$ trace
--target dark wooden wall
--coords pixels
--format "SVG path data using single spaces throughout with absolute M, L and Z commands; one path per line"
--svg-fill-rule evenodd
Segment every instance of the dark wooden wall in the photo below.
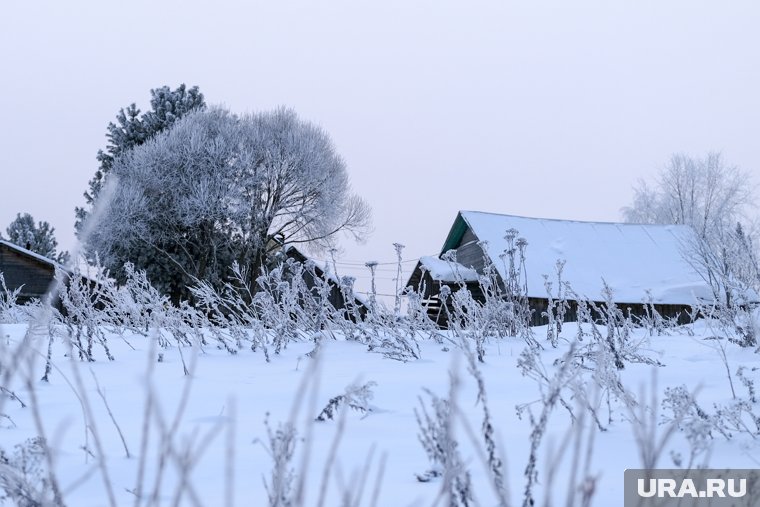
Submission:
M 433 280 L 427 272 L 423 278 L 425 289 L 422 295 L 423 303 L 427 309 L 428 315 L 440 328 L 448 328 L 447 315 L 453 311 L 452 304 L 448 302 L 448 312 L 444 310 L 439 294 L 442 285 L 448 285 L 452 294 L 458 290 L 469 290 L 476 301 L 485 302 L 485 297 L 478 282 L 468 282 L 464 288 L 459 285 L 451 283 L 443 283 Z M 664 318 L 675 318 L 680 325 L 689 323 L 691 307 L 684 305 L 671 305 L 655 304 L 654 309 Z M 531 311 L 530 326 L 537 326 L 548 325 L 548 319 L 544 314 L 548 306 L 548 298 L 528 298 L 528 304 Z M 636 320 L 647 315 L 646 305 L 639 303 L 615 303 L 625 316 L 631 315 Z M 564 318 L 564 322 L 576 322 L 578 317 L 578 305 L 576 301 L 568 300 L 568 306 Z M 596 311 L 592 311 L 592 316 L 596 322 L 603 322 L 603 315 Z M 593 302 L 600 310 L 604 310 L 604 302 Z M 413 286 L 413 290 L 417 290 L 417 286 Z
M 54 278 L 54 269 L 52 265 L 48 265 L 38 260 L 18 252 L 0 243 L 0 272 L 4 277 L 7 288 L 12 291 L 22 286 L 18 303 L 25 303 L 34 298 L 41 299 L 48 290 Z
M 482 273 L 485 267 L 484 252 L 478 244 L 479 240 L 469 227 L 468 227 L 463 235 L 461 240 L 456 248 L 456 259 L 459 264 L 475 269 L 478 273 Z
M 659 304 L 654 304 L 654 309 L 662 317 L 667 319 L 675 318 L 679 325 L 683 325 L 690 322 L 690 314 L 692 307 L 685 305 Z M 531 321 L 531 325 L 535 326 L 548 325 L 548 317 L 543 315 L 548 306 L 548 299 L 542 298 L 529 298 L 529 306 L 532 310 Z M 625 317 L 630 315 L 636 323 L 636 321 L 647 316 L 647 305 L 640 303 L 634 303 L 614 302 L 618 309 L 622 311 Z M 569 307 L 565 312 L 564 322 L 576 322 L 578 318 L 577 312 L 578 306 L 577 301 L 569 300 L 567 302 Z M 603 320 L 603 315 L 596 311 L 590 310 L 595 321 L 599 322 Z M 601 302 L 594 302 L 595 306 L 602 310 L 606 307 L 605 303 Z

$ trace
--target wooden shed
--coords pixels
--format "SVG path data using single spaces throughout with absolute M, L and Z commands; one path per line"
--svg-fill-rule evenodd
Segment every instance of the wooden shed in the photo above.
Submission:
M 682 322 L 688 321 L 688 313 L 697 300 L 712 300 L 712 293 L 707 283 L 685 259 L 683 249 L 693 236 L 693 230 L 687 226 L 587 222 L 523 217 L 471 211 L 459 211 L 438 255 L 420 258 L 407 284 L 412 290 L 421 290 L 430 317 L 443 327 L 447 326 L 439 295 L 443 286 L 448 286 L 452 293 L 466 287 L 479 302 L 485 300 L 479 281 L 489 263 L 495 270 L 499 285 L 503 288 L 511 269 L 507 250 L 515 248 L 516 238 L 524 238 L 524 260 L 520 260 L 518 251 L 514 257 L 521 291 L 528 299 L 532 325 L 545 325 L 548 319 L 542 315 L 550 300 L 545 281 L 551 281 L 555 300 L 558 286 L 557 262 L 562 262 L 562 286 L 567 282 L 573 291 L 565 296 L 570 307 L 565 317 L 569 322 L 576 319 L 577 299 L 601 304 L 604 300 L 602 292 L 605 285 L 611 289 L 613 301 L 622 309 L 634 315 L 644 315 L 650 303 L 662 317 L 676 317 Z
M 341 288 L 341 283 L 335 276 L 328 272 L 316 261 L 310 258 L 294 246 L 288 245 L 283 248 L 279 256 L 279 263 L 286 259 L 291 259 L 302 265 L 306 266 L 309 263 L 313 264 L 313 272 L 309 269 L 305 269 L 303 273 L 304 282 L 310 291 L 317 297 L 315 276 L 325 280 L 330 288 L 328 299 L 331 305 L 337 310 L 342 311 L 346 318 L 352 320 L 363 320 L 366 316 L 368 309 L 366 302 L 359 296 L 355 294 L 345 294 L 345 290 Z
M 3 276 L 7 289 L 13 291 L 19 288 L 18 302 L 24 304 L 34 299 L 42 300 L 50 287 L 54 279 L 56 267 L 66 270 L 61 265 L 46 257 L 4 240 L 0 239 L 0 272 Z

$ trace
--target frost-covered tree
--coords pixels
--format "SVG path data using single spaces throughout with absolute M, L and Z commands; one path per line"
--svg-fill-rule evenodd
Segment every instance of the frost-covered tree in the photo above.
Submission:
M 69 258 L 69 252 L 57 252 L 57 241 L 54 235 L 54 229 L 47 221 L 41 221 L 36 224 L 33 217 L 27 213 L 21 214 L 19 213 L 14 221 L 10 223 L 6 230 L 8 237 L 8 241 L 17 245 L 61 263 L 66 263 Z
M 622 209 L 625 220 L 633 223 L 683 224 L 691 226 L 696 233 L 696 239 L 685 246 L 685 256 L 714 288 L 717 298 L 729 300 L 735 292 L 735 284 L 760 290 L 760 272 L 758 268 L 758 246 L 757 235 L 760 231 L 756 205 L 756 190 L 751 174 L 727 163 L 720 153 L 710 153 L 702 159 L 676 153 L 657 176 L 652 185 L 641 179 L 634 189 L 633 204 Z
M 326 244 L 342 231 L 361 239 L 369 222 L 369 208 L 363 200 L 351 193 L 346 166 L 326 132 L 313 124 L 300 120 L 294 111 L 283 108 L 270 112 L 238 116 L 221 107 L 188 114 L 154 138 L 116 158 L 109 177 L 115 180 L 114 193 L 86 247 L 92 253 L 98 252 L 103 263 L 118 277 L 120 268 L 128 260 L 147 272 L 153 284 L 177 300 L 189 296 L 188 286 L 196 277 L 217 286 L 226 278 L 234 260 L 247 274 L 249 287 L 255 291 L 257 279 L 269 253 L 287 243 Z
M 106 136 L 108 141 L 105 151 L 99 150 L 97 156 L 99 167 L 88 185 L 88 189 L 84 194 L 86 207 L 76 207 L 76 231 L 80 230 L 101 190 L 105 177 L 111 170 L 116 159 L 125 152 L 141 144 L 172 125 L 176 121 L 190 111 L 206 108 L 204 97 L 197 86 L 187 88 L 185 83 L 173 90 L 166 86 L 151 90 L 150 110 L 141 115 L 140 109 L 133 103 L 126 108 L 122 108 L 116 116 L 116 122 L 108 123 Z
M 752 217 L 755 190 L 749 173 L 726 163 L 721 153 L 710 153 L 701 159 L 682 154 L 673 155 L 669 162 L 657 176 L 653 186 L 640 179 L 634 190 L 634 199 L 632 205 L 622 209 L 627 222 L 670 224 L 686 224 L 692 226 L 700 236 L 710 235 L 715 229 L 733 228 L 737 222 L 747 221 Z

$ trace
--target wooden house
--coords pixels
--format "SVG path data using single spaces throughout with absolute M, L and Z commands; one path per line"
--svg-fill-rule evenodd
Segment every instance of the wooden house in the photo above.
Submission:
M 546 282 L 552 282 L 551 298 L 564 297 L 570 307 L 564 319 L 572 322 L 576 318 L 577 300 L 592 301 L 600 305 L 605 299 L 602 293 L 605 285 L 611 289 L 613 302 L 624 311 L 643 316 L 651 306 L 663 317 L 676 317 L 684 323 L 696 299 L 712 300 L 711 288 L 685 259 L 682 250 L 695 233 L 687 226 L 587 222 L 532 218 L 461 210 L 457 215 L 438 256 L 421 257 L 406 285 L 413 290 L 420 290 L 430 316 L 442 327 L 446 326 L 446 312 L 442 311 L 440 294 L 442 286 L 448 286 L 452 293 L 463 288 L 470 290 L 474 299 L 484 301 L 480 280 L 487 265 L 492 265 L 499 288 L 503 289 L 511 271 L 519 275 L 517 282 L 531 309 L 531 325 L 543 325 L 548 322 L 543 313 L 548 306 L 550 294 Z M 523 260 L 516 244 L 518 238 L 524 238 Z M 567 282 L 572 290 L 561 294 L 556 291 Z M 557 261 L 564 262 L 559 283 Z M 507 251 L 513 249 L 512 266 Z
M 61 265 L 46 257 L 4 240 L 0 239 L 0 272 L 3 276 L 7 290 L 12 291 L 20 288 L 17 302 L 21 304 L 27 303 L 34 299 L 41 300 L 48 291 L 54 280 L 56 267 L 66 270 Z

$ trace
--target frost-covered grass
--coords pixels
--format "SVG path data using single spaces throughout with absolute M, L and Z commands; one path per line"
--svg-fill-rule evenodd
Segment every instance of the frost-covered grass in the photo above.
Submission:
M 759 377 L 760 355 L 730 342 L 717 323 L 702 320 L 670 335 L 651 336 L 642 328 L 631 329 L 627 339 L 638 355 L 661 362 L 663 366 L 628 361 L 620 371 L 609 357 L 577 354 L 595 340 L 588 325 L 583 342 L 576 342 L 577 325 L 566 324 L 553 349 L 544 327 L 532 330 L 543 349 L 536 351 L 521 337 L 483 339 L 484 362 L 468 361 L 454 334 L 418 335 L 419 357 L 400 361 L 367 350 L 367 344 L 337 331 L 320 335 L 317 351 L 312 337 L 290 341 L 275 355 L 245 347 L 232 355 L 204 329 L 207 343 L 174 341 L 161 348 L 153 331 L 143 334 L 109 327 L 102 330 L 113 360 L 95 343 L 91 361 L 83 360 L 67 341 L 67 329 L 55 323 L 52 343 L 49 328 L 21 323 L 2 325 L 2 366 L 0 377 L 5 396 L 0 407 L 0 464 L 5 482 L 13 471 L 53 499 L 49 478 L 54 477 L 65 505 L 319 505 L 400 505 L 447 505 L 448 497 L 440 494 L 461 473 L 470 476 L 472 505 L 498 505 L 500 490 L 494 479 L 495 458 L 501 463 L 505 496 L 512 505 L 523 505 L 528 481 L 525 468 L 534 463 L 532 494 L 539 506 L 549 494 L 555 505 L 565 505 L 565 497 L 575 496 L 575 505 L 584 505 L 584 496 L 598 506 L 621 505 L 623 472 L 627 468 L 688 466 L 757 468 L 758 404 L 748 388 Z M 423 409 L 434 419 L 433 397 L 448 401 L 451 414 L 444 429 L 455 444 L 444 452 L 458 454 L 458 469 L 446 470 L 430 460 L 419 439 Z M 314 421 L 333 399 L 341 395 L 357 402 L 338 404 L 333 419 Z M 478 376 L 487 401 L 491 444 L 487 440 Z M 33 455 L 38 446 L 23 443 L 42 435 L 49 456 Z M 438 466 L 440 475 L 424 483 L 417 479 Z M 47 382 L 42 381 L 48 352 L 52 360 Z
M 314 264 L 287 262 L 259 276 L 255 293 L 246 288 L 247 275 L 234 265 L 231 280 L 219 289 L 203 283 L 191 288 L 196 304 L 173 306 L 141 273 L 126 265 L 127 281 L 122 287 L 100 274 L 96 283 L 76 278 L 58 289 L 65 313 L 39 304 L 22 308 L 7 291 L 0 303 L 0 462 L 0 493 L 9 504 L 30 505 L 501 505 L 614 505 L 620 502 L 625 468 L 690 467 L 751 467 L 760 431 L 760 409 L 756 392 L 758 316 L 739 308 L 699 307 L 699 314 L 715 316 L 683 327 L 651 310 L 645 318 L 633 318 L 615 305 L 611 288 L 602 304 L 578 301 L 578 323 L 562 323 L 564 298 L 555 299 L 547 310 L 550 327 L 529 328 L 529 310 L 516 282 L 506 284 L 507 294 L 487 276 L 481 281 L 487 301 L 475 301 L 463 287 L 450 294 L 449 331 L 435 329 L 418 294 L 409 292 L 407 313 L 386 311 L 371 298 L 366 316 L 357 305 L 337 309 L 328 302 L 335 286 L 352 302 L 352 279 L 316 278 Z

